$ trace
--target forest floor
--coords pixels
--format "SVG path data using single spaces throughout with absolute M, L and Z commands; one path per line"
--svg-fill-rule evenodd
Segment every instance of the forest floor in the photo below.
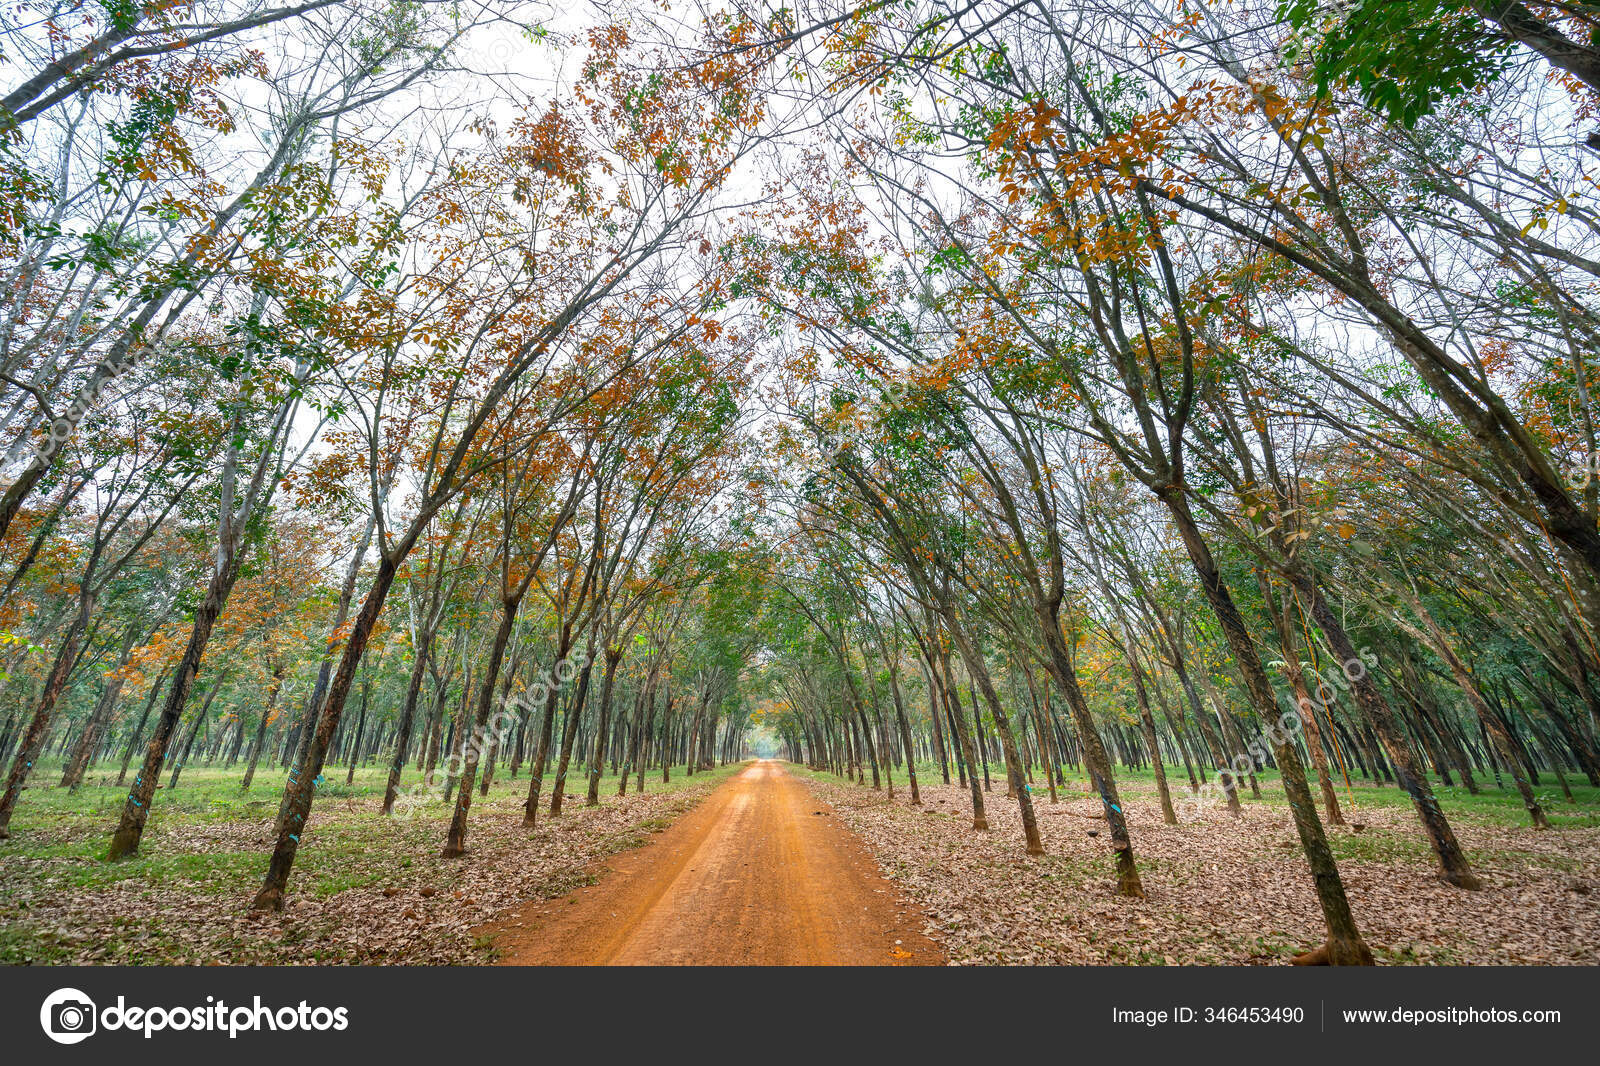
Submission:
M 864 842 L 885 874 L 926 918 L 924 930 L 958 964 L 1275 964 L 1320 944 L 1321 917 L 1280 785 L 1270 774 L 1261 780 L 1262 801 L 1242 788 L 1243 818 L 1236 821 L 1223 806 L 1185 815 L 1179 826 L 1164 826 L 1152 776 L 1117 774 L 1147 900 L 1117 898 L 1110 846 L 1099 804 L 1080 778 L 1052 805 L 1041 779 L 1034 787 L 1035 808 L 1047 855 L 1025 856 L 1017 803 L 1006 798 L 1003 772 L 995 770 L 986 798 L 989 831 L 972 830 L 969 792 L 940 782 L 933 766 L 919 772 L 923 806 L 912 807 L 903 773 L 896 775 L 896 798 L 838 777 L 793 767 Z M 1407 798 L 1396 789 L 1361 786 L 1339 792 L 1349 826 L 1327 828 L 1359 926 L 1381 964 L 1594 964 L 1600 961 L 1600 789 L 1573 787 L 1576 804 L 1567 804 L 1549 780 L 1540 794 L 1555 828 L 1533 831 L 1516 795 L 1489 787 L 1479 796 L 1436 785 L 1438 796 L 1486 890 L 1468 893 L 1439 883 L 1434 859 Z
M 348 787 L 341 767 L 321 789 L 281 916 L 247 911 L 266 864 L 283 772 L 261 773 L 251 793 L 239 791 L 239 771 L 189 769 L 176 791 L 159 790 L 140 856 L 115 864 L 102 858 L 126 792 L 101 772 L 75 794 L 41 784 L 25 793 L 0 852 L 0 964 L 473 963 L 491 961 L 845 961 L 989 963 L 1271 964 L 1318 944 L 1321 921 L 1281 790 L 1270 774 L 1237 822 L 1221 806 L 1164 826 L 1150 776 L 1118 772 L 1147 900 L 1116 898 L 1110 849 L 1098 805 L 1078 778 L 1053 805 L 1040 781 L 1033 793 L 1047 855 L 1024 855 L 1018 813 L 998 772 L 986 797 L 990 831 L 972 831 L 967 793 L 922 767 L 923 807 L 911 807 L 902 772 L 894 796 L 796 765 L 759 764 L 662 781 L 651 771 L 646 794 L 616 798 L 616 777 L 604 778 L 600 808 L 582 807 L 583 779 L 569 778 L 566 811 L 529 832 L 520 825 L 528 778 L 500 778 L 474 804 L 465 859 L 439 859 L 450 808 L 439 804 L 408 820 L 378 815 L 385 770 L 361 767 Z M 1516 795 L 1489 787 L 1479 796 L 1435 785 L 1438 796 L 1486 889 L 1468 893 L 1442 885 L 1408 799 L 1393 787 L 1339 790 L 1350 826 L 1328 828 L 1359 924 L 1381 963 L 1594 964 L 1600 961 L 1600 790 L 1576 787 L 1569 805 L 1548 780 L 1539 792 L 1556 828 L 1532 831 Z M 526 930 L 538 929 L 563 957 L 539 957 Z M 60 768 L 43 764 L 35 780 L 50 781 Z
M 839 826 L 836 814 L 778 761 L 765 760 L 753 763 L 642 848 L 604 860 L 598 881 L 563 898 L 529 906 L 479 932 L 493 938 L 501 961 L 512 964 L 721 965 L 939 965 L 944 953 L 921 932 L 922 917 L 905 906 L 855 835 Z
M 560 896 L 593 877 L 590 866 L 607 855 L 643 844 L 742 768 L 736 765 L 685 778 L 678 767 L 665 787 L 658 768 L 646 774 L 647 793 L 616 797 L 617 777 L 603 777 L 600 807 L 584 808 L 585 777 L 569 776 L 564 812 L 555 820 L 546 816 L 553 777 L 547 775 L 539 825 L 531 831 L 521 825 L 529 778 L 496 776 L 487 798 L 474 794 L 465 858 L 439 859 L 451 808 L 438 803 L 407 819 L 383 818 L 379 809 L 387 768 L 360 767 L 348 788 L 342 766 L 320 790 L 291 878 L 289 904 L 280 916 L 247 911 L 273 846 L 272 825 L 286 775 L 259 771 L 251 793 L 240 792 L 241 770 L 186 769 L 176 791 L 158 790 L 139 856 L 112 864 L 103 857 L 126 794 L 110 774 L 96 773 L 76 794 L 48 786 L 61 771 L 47 762 L 38 769 L 13 818 L 11 839 L 0 841 L 0 964 L 447 964 L 489 962 L 491 947 L 472 931 L 486 921 L 532 899 Z

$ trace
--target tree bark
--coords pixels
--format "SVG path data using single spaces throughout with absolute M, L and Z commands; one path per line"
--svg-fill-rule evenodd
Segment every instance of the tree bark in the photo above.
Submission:
M 171 736 L 177 727 L 197 674 L 214 626 L 237 578 L 243 554 L 232 550 L 221 567 L 213 574 L 195 617 L 189 641 L 177 667 L 172 686 L 147 748 L 145 761 L 124 806 L 119 825 L 112 838 L 107 858 L 115 860 L 131 856 L 137 852 Z
M 596 729 L 588 779 L 586 806 L 597 806 L 599 802 L 600 779 L 607 753 L 608 733 L 610 727 L 610 715 L 614 689 L 615 673 L 623 655 L 623 647 L 611 645 L 605 648 L 605 667 L 599 711 L 599 718 Z
M 578 683 L 569 708 L 562 739 L 561 751 L 552 792 L 549 814 L 553 818 L 561 813 L 565 792 L 565 784 L 575 740 L 585 704 L 593 667 L 592 649 L 585 656 Z
M 473 788 L 489 716 L 492 711 L 504 653 L 515 625 L 521 597 L 517 595 L 503 599 L 501 606 L 501 617 L 485 668 L 471 734 L 463 738 L 460 746 L 464 760 L 456 793 L 456 801 L 445 845 L 441 853 L 442 858 L 454 858 L 466 854 L 467 823 Z
M 80 642 L 86 630 L 95 599 L 93 592 L 84 591 L 80 595 L 79 605 L 63 639 L 33 716 L 18 748 L 0 802 L 0 839 L 9 838 L 9 823 L 34 763 L 43 748 L 56 705 L 63 693 L 76 662 Z
M 1293 742 L 1292 731 L 1284 726 L 1282 714 L 1251 637 L 1198 527 L 1181 488 L 1175 488 L 1159 496 L 1172 515 L 1203 590 L 1219 622 L 1253 703 L 1274 728 L 1274 751 L 1289 804 L 1314 881 L 1327 932 L 1326 959 L 1334 965 L 1370 965 L 1374 961 L 1359 932 L 1335 860 L 1313 802 L 1306 776 Z
M 266 703 L 261 712 L 255 739 L 252 746 L 247 769 L 241 784 L 241 791 L 248 791 L 251 786 L 263 751 L 266 745 L 266 734 L 270 718 L 279 696 L 284 676 L 284 668 L 280 665 L 273 673 Z

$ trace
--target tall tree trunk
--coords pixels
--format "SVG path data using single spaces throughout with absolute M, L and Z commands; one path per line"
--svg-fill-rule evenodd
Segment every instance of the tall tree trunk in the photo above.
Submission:
M 613 695 L 615 673 L 624 651 L 620 646 L 610 645 L 605 648 L 605 667 L 599 711 L 599 718 L 595 734 L 588 780 L 586 806 L 597 806 L 599 802 L 600 779 L 607 753 L 608 731 L 610 727 L 610 714 Z
M 124 752 L 116 784 L 120 788 L 123 784 L 132 758 L 142 740 L 144 731 L 156 699 L 159 694 L 169 672 L 165 668 L 151 686 L 139 720 L 130 734 Z
M 1144 893 L 1138 873 L 1126 820 L 1107 753 L 1079 684 L 1058 619 L 1045 607 L 1039 610 L 1047 652 L 1046 668 L 1067 702 L 1083 754 L 1083 762 L 1091 787 L 1099 798 L 1108 827 L 1117 868 L 1118 894 L 1142 898 Z
M 926 679 L 930 706 L 930 713 L 936 758 L 940 766 L 943 784 L 951 785 L 950 765 L 941 721 L 946 705 L 938 672 L 933 662 L 931 650 L 924 647 L 919 658 Z
M 626 794 L 629 776 L 634 770 L 641 755 L 641 735 L 645 727 L 644 722 L 647 706 L 653 702 L 656 679 L 653 670 L 637 697 L 633 711 L 629 739 L 619 777 L 617 795 L 621 796 Z
M 571 649 L 571 621 L 562 626 L 555 662 L 550 675 L 541 721 L 539 740 L 530 774 L 530 786 L 524 806 L 524 826 L 531 827 L 535 825 L 552 735 L 554 716 L 559 695 L 559 688 L 556 671 L 565 660 Z
M 1182 488 L 1177 486 L 1159 496 L 1174 520 L 1191 561 L 1191 565 L 1218 620 L 1256 710 L 1271 724 L 1274 752 L 1294 821 L 1311 871 L 1324 918 L 1328 939 L 1321 953 L 1333 965 L 1372 965 L 1373 959 L 1360 934 L 1322 824 L 1316 812 L 1309 785 L 1293 741 L 1293 730 L 1284 726 L 1282 712 L 1249 633 L 1192 514 Z
M 199 669 L 214 626 L 238 576 L 243 553 L 230 550 L 209 582 L 205 595 L 196 611 L 188 643 L 176 669 L 172 686 L 147 748 L 144 764 L 136 778 L 110 845 L 108 859 L 115 860 L 136 854 L 172 734 L 178 724 Z
M 1414 631 L 1415 635 L 1425 640 L 1444 661 L 1457 685 L 1478 717 L 1481 724 L 1502 753 L 1534 828 L 1551 828 L 1548 819 L 1525 777 L 1508 731 L 1498 715 L 1490 708 L 1474 679 L 1421 601 L 1407 590 L 1401 592 L 1422 623 L 1424 631 Z
M 941 645 L 936 652 L 937 662 L 941 675 L 941 684 L 947 704 L 946 709 L 960 755 L 960 765 L 965 776 L 965 783 L 972 800 L 974 830 L 988 830 L 988 825 L 981 783 L 975 771 L 977 756 L 973 740 L 956 692 L 954 679 L 950 667 L 948 649 Z M 930 627 L 930 640 L 939 641 L 938 631 Z
M 1301 573 L 1296 579 L 1297 589 L 1311 600 L 1312 614 L 1335 655 L 1339 656 L 1352 683 L 1355 698 L 1377 735 L 1402 787 L 1411 798 L 1440 863 L 1440 877 L 1448 883 L 1467 890 L 1481 889 L 1482 882 L 1473 872 L 1433 791 L 1410 746 L 1397 724 L 1389 706 L 1342 625 L 1328 604 L 1318 581 L 1311 574 Z M 1363 663 L 1361 670 L 1354 669 L 1356 663 Z
M 685 748 L 685 776 L 692 776 L 695 771 L 694 749 L 699 737 L 699 733 L 704 715 L 706 706 L 711 694 L 710 685 L 702 685 L 702 696 L 690 721 Z
M 552 818 L 561 814 L 565 792 L 566 779 L 578 729 L 581 719 L 591 678 L 594 658 L 592 648 L 586 654 L 576 690 L 572 699 L 562 739 L 562 745 L 552 792 L 549 814 Z
M 365 729 L 369 700 L 367 690 L 370 684 L 370 679 L 363 678 L 363 693 L 354 736 L 351 741 L 347 758 L 347 771 L 346 786 L 352 785 L 354 773 L 361 756 L 361 746 Z
M 1143 674 L 1134 652 L 1130 633 L 1125 630 L 1126 652 L 1129 667 L 1132 675 L 1142 730 L 1146 744 L 1150 750 L 1150 762 L 1155 776 L 1164 822 L 1170 825 L 1177 825 L 1177 817 L 1173 808 Z
M 236 728 L 233 732 L 232 741 L 226 758 L 224 762 L 224 769 L 231 770 L 241 758 L 247 733 L 242 707 L 229 712 L 237 717 Z
M 74 791 L 80 786 L 97 747 L 107 725 L 113 716 L 124 680 L 120 675 L 112 678 L 98 700 L 72 756 L 65 769 L 59 786 Z
M 414 540 L 396 547 L 394 554 L 381 557 L 372 585 L 353 626 L 328 694 L 317 730 L 312 739 L 303 783 L 292 780 L 285 787 L 291 794 L 288 814 L 280 830 L 263 884 L 252 903 L 253 909 L 282 909 L 283 895 L 305 823 L 313 802 L 313 781 L 321 774 L 325 752 L 336 729 L 358 665 L 393 582 L 398 564 L 396 557 L 403 559 Z
M 297 765 L 303 775 L 306 748 L 316 723 L 328 686 L 337 646 L 337 634 L 347 620 L 361 566 L 371 542 L 376 525 L 370 515 L 366 521 L 363 533 L 343 581 L 328 640 L 321 659 L 315 685 L 307 701 L 300 726 L 294 733 L 295 740 L 293 748 L 285 751 L 284 766 Z M 284 812 L 280 811 L 280 823 Z
M 916 755 L 911 732 L 898 679 L 899 675 L 898 663 L 892 663 L 890 670 L 890 683 L 896 718 L 901 744 L 904 750 L 912 806 L 921 806 L 920 794 L 915 763 Z
M 1472 771 L 1471 761 L 1456 731 L 1447 723 L 1436 702 L 1432 693 L 1417 672 L 1409 654 L 1402 656 L 1402 674 L 1416 701 L 1417 707 L 1426 724 L 1433 729 L 1449 756 L 1469 793 L 1475 796 L 1480 792 Z
M 1206 714 L 1192 676 L 1188 672 L 1185 660 L 1177 643 L 1176 637 L 1171 637 L 1170 646 L 1174 651 L 1173 666 L 1190 708 L 1191 714 L 1210 752 L 1229 811 L 1235 817 L 1242 817 L 1242 806 L 1237 795 L 1237 782 L 1230 768 L 1231 762 L 1219 737 L 1210 716 Z
M 261 755 L 266 745 L 266 734 L 270 718 L 279 696 L 284 677 L 284 668 L 281 664 L 274 671 L 268 693 L 267 701 L 261 712 L 255 739 L 252 746 L 246 772 L 241 783 L 241 791 L 248 791 L 252 784 Z
M 484 672 L 471 734 L 463 739 L 460 745 L 464 761 L 456 794 L 456 803 L 441 858 L 452 858 L 464 855 L 471 796 L 484 740 L 486 726 L 495 701 L 495 693 L 506 646 L 514 629 L 521 597 L 515 594 L 502 600 L 500 625 L 497 629 Z
M 658 734 L 652 735 L 647 731 L 645 741 L 648 750 L 656 751 L 659 758 L 663 784 L 670 782 L 670 769 L 672 762 L 672 731 L 674 727 L 672 714 L 676 696 L 669 691 L 663 710 L 663 717 Z M 637 790 L 643 792 L 643 767 L 641 766 L 637 784 Z
M 1263 598 L 1272 616 L 1283 655 L 1284 671 L 1298 709 L 1307 749 L 1317 775 L 1329 823 L 1336 825 L 1345 824 L 1321 739 L 1321 726 L 1317 714 L 1321 702 L 1313 700 L 1306 686 L 1293 619 L 1290 614 L 1291 593 L 1276 596 L 1263 575 L 1262 580 Z
M 1001 748 L 1010 787 L 1018 802 L 1027 854 L 1040 855 L 1045 853 L 1011 724 L 992 682 L 986 665 L 955 617 L 953 608 L 946 604 L 945 615 L 946 626 L 976 687 L 988 704 L 1000 736 Z
M 86 591 L 80 594 L 78 608 L 61 643 L 33 716 L 19 746 L 8 776 L 4 793 L 0 797 L 0 840 L 9 837 L 9 823 L 30 772 L 44 745 L 56 705 L 64 691 L 77 659 L 79 645 L 86 629 L 95 600 L 94 593 Z
M 177 759 L 172 768 L 167 788 L 169 792 L 176 788 L 182 768 L 187 764 L 197 736 L 205 723 L 210 706 L 219 693 L 226 674 L 217 679 L 207 697 L 195 715 L 186 738 L 180 748 Z

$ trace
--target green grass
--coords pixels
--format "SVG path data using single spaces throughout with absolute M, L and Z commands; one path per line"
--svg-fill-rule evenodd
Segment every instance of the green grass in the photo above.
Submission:
M 182 963 L 186 949 L 162 923 L 193 921 L 195 906 L 230 908 L 255 893 L 272 846 L 271 828 L 287 777 L 285 771 L 259 768 L 250 792 L 240 790 L 243 768 L 186 768 L 176 791 L 157 790 L 138 855 L 113 864 L 104 857 L 128 791 L 115 785 L 115 769 L 92 772 L 76 793 L 54 787 L 61 766 L 46 759 L 35 771 L 12 819 L 10 839 L 0 841 L 0 964 L 65 962 L 82 956 L 84 944 L 73 942 L 72 909 L 60 912 L 62 898 L 114 910 L 119 899 L 174 900 L 173 911 L 121 931 L 106 944 L 105 961 Z M 425 882 L 443 893 L 454 889 L 462 868 L 436 859 L 451 807 L 437 803 L 410 821 L 384 818 L 379 812 L 388 767 L 360 766 L 348 787 L 343 766 L 328 770 L 296 862 L 291 892 L 315 899 L 397 883 Z M 500 767 L 487 798 L 475 794 L 473 820 L 517 818 L 529 784 L 526 771 L 511 780 Z M 655 817 L 622 831 L 579 828 L 606 853 L 641 845 L 672 820 Z M 690 777 L 674 766 L 670 782 L 662 784 L 659 767 L 645 774 L 649 794 L 668 794 L 726 778 L 743 767 L 734 765 Z M 549 885 L 528 884 L 529 897 L 570 890 L 587 875 L 577 869 L 559 872 Z M 566 780 L 567 812 L 582 810 L 588 778 L 575 766 Z M 602 776 L 602 802 L 613 800 L 618 778 Z M 547 806 L 555 779 L 547 772 L 541 805 Z M 308 942 L 302 946 L 306 958 L 318 958 L 320 947 Z M 408 766 L 403 787 L 417 780 L 416 771 Z
M 53 787 L 61 772 L 60 762 L 44 760 L 35 769 L 11 824 L 12 840 L 0 842 L 0 854 L 37 854 L 42 840 L 60 843 L 99 839 L 101 852 L 119 819 L 129 788 L 115 786 L 115 773 L 101 770 L 87 776 L 84 786 L 75 792 Z M 240 790 L 243 768 L 196 767 L 184 770 L 176 791 L 167 791 L 165 774 L 153 801 L 147 832 L 176 822 L 186 827 L 233 825 L 264 822 L 274 818 L 287 780 L 287 771 L 259 768 L 249 792 Z M 326 771 L 327 780 L 317 791 L 315 816 L 318 820 L 370 814 L 376 826 L 388 824 L 376 813 L 387 781 L 387 766 L 358 766 L 352 785 L 345 785 L 346 767 L 340 766 Z M 663 784 L 659 767 L 647 772 L 645 781 L 648 792 L 673 792 L 702 780 L 702 775 L 686 776 L 679 765 L 671 770 L 671 780 Z M 528 779 L 525 767 L 515 780 L 507 778 L 503 767 L 498 767 L 490 793 L 526 791 Z M 582 804 L 588 778 L 576 767 L 568 773 L 565 790 Z M 601 777 L 601 798 L 615 794 L 618 778 L 608 772 Z M 402 790 L 418 778 L 414 768 L 408 765 Z M 545 774 L 544 801 L 548 802 L 554 771 Z M 734 772 L 738 766 L 717 768 L 716 775 Z M 96 847 L 86 844 L 80 855 L 92 854 Z M 629 792 L 634 792 L 634 779 L 630 779 Z
M 102 862 L 105 848 L 82 841 L 71 844 L 19 852 L 37 859 L 61 859 L 59 877 L 67 884 L 84 888 L 102 889 L 130 880 L 152 888 L 178 884 L 209 893 L 220 893 L 232 889 L 252 872 L 259 874 L 261 862 L 259 854 L 242 852 L 216 852 L 139 855 L 118 863 Z
M 1446 787 L 1438 777 L 1429 777 L 1436 798 L 1452 819 L 1492 826 L 1529 826 L 1530 820 L 1519 793 L 1507 778 L 1504 789 L 1496 787 L 1491 777 L 1477 781 L 1481 792 L 1475 796 L 1459 783 Z M 1567 803 L 1552 774 L 1544 773 L 1534 793 L 1555 828 L 1592 828 L 1600 825 L 1600 789 L 1586 785 L 1581 777 L 1567 776 L 1575 802 Z M 1412 809 L 1410 796 L 1393 785 L 1377 785 L 1352 775 L 1350 787 L 1336 774 L 1336 788 L 1342 804 L 1353 800 L 1356 811 L 1371 807 Z M 1157 790 L 1154 771 L 1115 766 L 1114 775 L 1119 791 L 1133 798 L 1154 799 Z M 1253 800 L 1248 785 L 1242 784 L 1239 791 L 1241 803 L 1287 806 L 1277 770 L 1266 770 L 1256 775 L 1263 799 Z M 1188 779 L 1181 766 L 1166 768 L 1168 783 L 1175 802 L 1189 791 Z M 1065 787 L 1081 795 L 1090 790 L 1088 777 L 1067 767 Z M 937 764 L 919 763 L 916 769 L 919 783 L 942 782 Z M 990 763 L 990 785 L 1003 791 L 1006 782 L 1002 765 Z M 1036 765 L 1032 787 L 1036 795 L 1048 794 L 1042 771 Z M 800 767 L 800 772 L 842 782 L 844 777 Z M 893 772 L 897 790 L 908 783 L 903 766 Z M 1313 780 L 1313 792 L 1320 804 L 1320 791 Z M 952 763 L 951 784 L 959 783 Z
M 1421 835 L 1403 836 L 1377 829 L 1369 829 L 1361 833 L 1336 833 L 1329 836 L 1328 841 L 1335 858 L 1339 862 L 1351 861 L 1389 865 L 1403 863 L 1429 863 L 1432 852 Z
M 1531 821 L 1515 788 L 1495 788 L 1492 778 L 1479 782 L 1480 793 L 1473 795 L 1460 785 L 1446 786 L 1437 779 L 1430 780 L 1436 799 L 1454 825 L 1499 828 L 1530 828 Z M 1421 834 L 1407 831 L 1415 825 L 1407 818 L 1402 831 L 1394 832 L 1374 825 L 1359 832 L 1330 834 L 1329 841 L 1337 860 L 1381 864 L 1431 864 L 1431 849 Z M 1569 804 L 1548 773 L 1535 793 L 1555 830 L 1600 827 L 1600 790 L 1568 779 L 1575 801 Z M 1340 777 L 1336 787 L 1348 823 L 1362 824 L 1362 811 L 1394 809 L 1408 815 L 1413 808 L 1410 796 L 1392 785 L 1379 785 L 1353 778 L 1348 788 Z M 1563 855 L 1501 847 L 1488 849 L 1467 849 L 1468 860 L 1477 866 L 1537 867 L 1576 873 L 1581 864 Z M 1157 793 L 1154 771 L 1116 767 L 1115 775 L 1119 793 L 1125 798 L 1153 801 Z M 1248 786 L 1240 786 L 1242 804 L 1287 809 L 1278 772 L 1269 770 L 1256 775 L 1263 797 L 1253 800 Z M 1187 775 L 1179 767 L 1168 769 L 1168 780 L 1175 802 L 1188 791 Z M 1064 787 L 1080 797 L 1090 792 L 1088 777 L 1067 771 Z M 937 764 L 918 764 L 918 782 L 943 782 Z M 836 774 L 799 767 L 797 772 L 835 782 L 851 780 Z M 990 765 L 990 785 L 1004 793 L 1003 768 Z M 1042 772 L 1035 766 L 1033 788 L 1036 798 L 1048 793 Z M 904 767 L 894 773 L 897 790 L 906 786 Z M 1320 811 L 1320 790 L 1312 784 Z M 952 785 L 958 781 L 952 765 Z

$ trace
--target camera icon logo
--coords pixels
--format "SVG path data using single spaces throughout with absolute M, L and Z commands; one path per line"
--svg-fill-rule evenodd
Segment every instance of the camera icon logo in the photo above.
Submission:
M 86 1039 L 96 1031 L 97 1017 L 96 1007 L 92 1000 L 81 991 L 70 988 L 62 988 L 52 993 L 44 1000 L 40 1013 L 40 1021 L 46 1035 L 59 1044 L 75 1044 Z

